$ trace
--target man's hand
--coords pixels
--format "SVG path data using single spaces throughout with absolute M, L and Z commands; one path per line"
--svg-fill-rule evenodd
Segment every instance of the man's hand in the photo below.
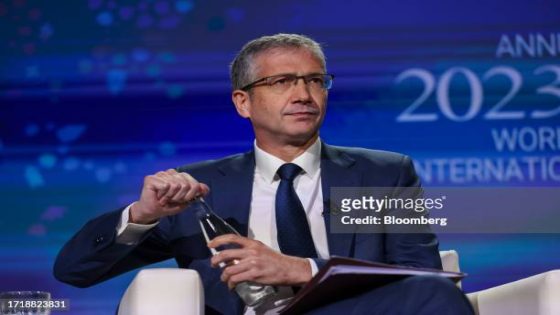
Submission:
M 140 200 L 134 203 L 130 209 L 129 221 L 133 223 L 145 224 L 152 223 L 165 216 L 173 215 L 180 212 L 196 197 L 206 195 L 209 191 L 208 186 L 199 182 L 190 175 L 186 173 L 180 173 L 170 168 L 169 170 L 160 172 L 145 177 Z
M 241 248 L 224 250 L 212 257 L 211 262 L 213 267 L 217 267 L 221 263 L 230 264 L 222 271 L 221 280 L 227 283 L 230 289 L 234 288 L 239 282 L 249 281 L 261 284 L 280 285 L 303 285 L 311 279 L 311 266 L 307 259 L 298 257 L 285 255 L 273 250 L 259 241 L 246 238 L 238 235 L 229 234 L 217 237 L 208 243 L 209 248 L 214 248 L 228 244 L 236 244 Z M 231 263 L 234 259 L 238 263 Z

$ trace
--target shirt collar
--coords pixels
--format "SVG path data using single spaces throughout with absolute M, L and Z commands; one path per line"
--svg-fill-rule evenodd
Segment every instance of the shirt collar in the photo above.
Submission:
M 255 140 L 254 145 L 256 169 L 259 174 L 269 183 L 272 183 L 276 178 L 276 172 L 283 164 L 288 163 L 281 159 L 265 151 L 258 147 Z M 291 162 L 299 166 L 303 169 L 302 175 L 313 177 L 320 168 L 320 162 L 321 142 L 319 138 L 318 138 L 310 147 Z

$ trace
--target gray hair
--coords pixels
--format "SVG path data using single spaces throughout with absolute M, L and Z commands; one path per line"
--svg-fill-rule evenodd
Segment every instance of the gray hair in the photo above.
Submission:
M 285 34 L 282 33 L 270 36 L 263 36 L 253 40 L 244 45 L 240 51 L 235 57 L 230 66 L 230 78 L 233 90 L 240 89 L 255 80 L 254 75 L 254 64 L 253 60 L 255 56 L 263 52 L 278 48 L 289 48 L 294 49 L 301 48 L 306 49 L 314 55 L 320 62 L 324 71 L 326 72 L 326 59 L 320 44 L 307 36 L 295 34 Z

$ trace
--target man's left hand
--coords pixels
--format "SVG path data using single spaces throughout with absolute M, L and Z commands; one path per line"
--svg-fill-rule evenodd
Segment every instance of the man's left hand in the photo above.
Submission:
M 222 270 L 221 280 L 227 283 L 230 289 L 234 288 L 240 282 L 248 281 L 261 284 L 278 285 L 303 285 L 311 279 L 311 268 L 310 263 L 307 259 L 299 257 L 285 255 L 276 251 L 259 241 L 232 234 L 218 236 L 208 243 L 209 248 L 214 248 L 228 244 L 234 244 L 239 246 L 239 248 L 233 249 L 229 249 L 221 251 L 210 260 L 213 267 L 218 267 L 220 263 L 224 263 L 228 266 Z M 233 263 L 234 259 L 238 263 Z

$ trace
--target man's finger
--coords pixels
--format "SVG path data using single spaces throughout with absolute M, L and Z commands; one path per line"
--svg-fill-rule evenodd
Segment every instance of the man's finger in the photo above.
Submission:
M 209 188 L 206 184 L 202 183 L 200 183 L 200 196 L 205 196 L 209 193 L 210 189 Z
M 182 183 L 181 182 L 179 191 L 177 191 L 171 199 L 171 202 L 178 203 L 185 203 L 189 200 L 186 197 L 189 191 L 189 186 L 186 184 Z
M 182 182 L 183 181 L 187 182 L 191 185 L 192 189 L 192 191 L 193 192 L 189 191 L 188 198 L 186 199 L 190 200 L 200 196 L 204 196 L 207 195 L 210 190 L 208 186 L 205 184 L 201 183 L 189 174 L 188 173 L 180 172 L 182 173 L 177 173 L 173 176 L 176 178 L 180 178 Z
M 173 200 L 173 199 L 179 192 L 183 187 L 183 186 L 187 186 L 190 184 L 186 183 L 181 183 L 175 180 L 171 180 L 169 184 L 170 184 L 170 187 L 164 197 L 168 199 L 169 200 Z M 185 187 L 188 189 L 191 187 Z
M 251 267 L 251 265 L 249 264 L 243 263 L 239 263 L 237 264 L 233 264 L 225 268 L 222 273 L 220 279 L 224 282 L 228 282 L 232 276 L 248 271 Z
M 214 255 L 211 259 L 211 263 L 212 267 L 216 267 L 220 265 L 220 263 L 225 263 L 227 264 L 236 259 L 236 260 L 240 260 L 246 257 L 251 254 L 251 253 L 244 249 L 228 249 L 226 250 L 221 251 L 216 255 Z
M 174 175 L 179 173 L 174 169 L 169 169 L 164 172 L 169 175 Z
M 159 200 L 162 196 L 166 194 L 170 187 L 169 183 L 168 183 L 161 179 L 154 176 L 148 176 L 145 180 L 145 184 L 147 187 L 147 189 L 154 191 L 156 194 L 156 198 Z
M 197 183 L 191 186 L 188 192 L 185 197 L 188 200 L 192 200 L 200 196 L 199 190 L 200 192 L 200 185 L 201 184 Z

